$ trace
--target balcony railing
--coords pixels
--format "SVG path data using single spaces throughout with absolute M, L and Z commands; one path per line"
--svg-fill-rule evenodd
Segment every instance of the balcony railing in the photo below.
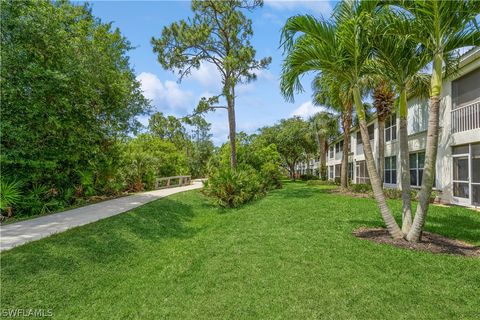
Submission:
M 474 129 L 480 128 L 480 100 L 471 104 L 457 108 L 451 111 L 451 117 L 452 133 L 462 132 Z

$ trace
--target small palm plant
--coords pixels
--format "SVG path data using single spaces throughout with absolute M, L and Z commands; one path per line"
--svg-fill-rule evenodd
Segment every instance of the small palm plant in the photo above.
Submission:
M 6 211 L 7 217 L 11 217 L 13 212 L 12 207 L 20 200 L 21 196 L 21 190 L 20 192 L 21 184 L 19 181 L 6 181 L 0 178 L 0 209 L 2 213 Z

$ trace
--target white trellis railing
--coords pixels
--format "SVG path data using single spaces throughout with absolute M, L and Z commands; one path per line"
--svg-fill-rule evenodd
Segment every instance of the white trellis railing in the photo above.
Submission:
M 191 176 L 171 176 L 173 177 L 168 177 L 158 178 L 156 179 L 155 188 L 155 189 L 159 189 L 173 187 L 182 186 L 191 184 Z
M 462 132 L 474 129 L 480 128 L 480 100 L 471 104 L 454 109 L 451 112 L 451 119 L 452 133 Z

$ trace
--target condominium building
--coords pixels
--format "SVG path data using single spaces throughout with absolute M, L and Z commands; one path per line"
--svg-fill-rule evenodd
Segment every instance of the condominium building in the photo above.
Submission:
M 459 72 L 447 79 L 443 83 L 440 113 L 440 124 L 438 150 L 434 188 L 438 194 L 438 201 L 466 206 L 480 207 L 480 48 L 476 47 L 465 53 L 461 58 Z M 428 99 L 411 98 L 409 102 L 408 123 L 408 136 L 410 175 L 412 188 L 417 188 L 421 187 L 425 155 L 428 119 Z M 400 188 L 399 120 L 394 113 L 387 120 L 385 125 L 384 180 L 384 186 L 388 188 Z M 350 150 L 348 160 L 348 175 L 353 183 L 365 183 L 369 182 L 362 142 L 358 128 L 354 128 L 350 137 Z M 327 156 L 328 178 L 333 179 L 340 176 L 340 165 L 342 160 L 343 142 L 342 136 L 330 145 L 329 151 Z M 368 122 L 368 132 L 373 151 L 378 164 L 378 143 L 379 139 L 377 118 Z

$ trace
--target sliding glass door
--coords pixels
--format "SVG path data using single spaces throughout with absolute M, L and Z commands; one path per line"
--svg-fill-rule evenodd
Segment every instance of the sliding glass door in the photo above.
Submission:
M 480 206 L 480 143 L 467 145 L 452 147 L 453 167 L 453 195 L 456 203 L 464 205 L 473 205 Z
M 480 206 L 480 143 L 471 145 L 471 194 L 472 204 L 476 206 Z

